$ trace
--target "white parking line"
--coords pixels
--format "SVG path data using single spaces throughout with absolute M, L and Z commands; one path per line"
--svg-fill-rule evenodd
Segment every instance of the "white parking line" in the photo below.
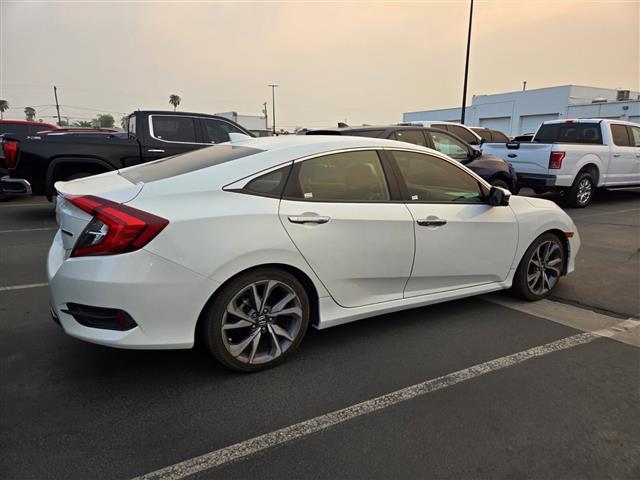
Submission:
M 443 376 L 404 388 L 352 406 L 323 415 L 210 452 L 138 477 L 134 480 L 177 480 L 242 459 L 275 446 L 285 444 L 294 440 L 303 438 L 358 417 L 369 414 L 426 394 L 449 387 L 468 380 L 555 352 L 568 349 L 591 342 L 599 338 L 612 336 L 640 325 L 640 321 L 626 320 L 610 328 L 592 332 L 582 333 L 483 363 Z
M 44 227 L 40 228 L 36 228 L 20 229 L 0 230 L 0 234 L 5 233 L 14 233 L 27 232 L 42 231 L 46 231 L 57 230 L 57 227 Z
M 0 286 L 0 292 L 5 291 L 19 290 L 24 289 L 37 288 L 44 287 L 48 285 L 48 283 L 38 283 L 34 284 L 15 285 L 11 286 Z

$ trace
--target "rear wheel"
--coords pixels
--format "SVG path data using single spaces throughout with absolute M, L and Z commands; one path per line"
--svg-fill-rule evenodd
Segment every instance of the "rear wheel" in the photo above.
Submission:
M 555 234 L 547 233 L 537 238 L 526 251 L 515 273 L 512 291 L 520 297 L 530 301 L 542 299 L 549 295 L 558 282 L 564 267 L 566 252 L 562 242 Z
M 211 352 L 222 364 L 231 369 L 242 372 L 253 372 L 272 367 L 286 360 L 297 349 L 305 334 L 309 323 L 310 310 L 308 298 L 303 286 L 293 275 L 278 269 L 264 269 L 243 274 L 226 285 L 216 297 L 205 314 L 203 329 L 204 341 Z
M 593 176 L 589 171 L 583 171 L 578 174 L 573 184 L 566 193 L 566 199 L 572 207 L 583 208 L 589 205 L 593 198 L 596 187 Z

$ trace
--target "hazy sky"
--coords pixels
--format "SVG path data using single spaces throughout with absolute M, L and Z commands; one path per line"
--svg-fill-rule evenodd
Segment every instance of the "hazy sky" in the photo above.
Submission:
M 135 109 L 169 109 L 168 95 L 177 92 L 182 98 L 181 110 L 212 113 L 231 110 L 257 115 L 264 101 L 271 103 L 270 82 L 282 85 L 276 90 L 277 124 L 284 127 L 334 125 L 336 121 L 376 123 L 401 121 L 403 112 L 457 106 L 461 100 L 469 1 L 305 2 L 34 2 L 1 0 L 0 97 L 11 102 L 4 118 L 23 118 L 24 106 L 35 106 L 39 117 L 49 121 L 54 113 L 52 85 L 57 85 L 63 114 L 75 118 L 92 118 L 99 112 L 113 112 L 116 120 Z M 524 79 L 530 88 L 570 84 L 638 90 L 640 86 L 639 45 L 640 1 L 475 1 L 468 95 L 520 90 Z

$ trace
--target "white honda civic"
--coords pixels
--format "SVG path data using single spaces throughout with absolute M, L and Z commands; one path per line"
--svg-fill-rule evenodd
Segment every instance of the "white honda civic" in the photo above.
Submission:
M 573 221 L 551 201 L 515 196 L 490 185 L 459 163 L 435 151 L 405 143 L 362 137 L 289 136 L 255 139 L 234 137 L 233 141 L 154 162 L 78 180 L 56 183 L 58 231 L 49 252 L 47 268 L 53 317 L 70 336 L 113 347 L 144 349 L 189 348 L 201 340 L 218 360 L 231 369 L 248 372 L 270 367 L 287 359 L 300 344 L 309 325 L 321 329 L 367 317 L 509 288 L 530 301 L 548 296 L 562 276 L 572 271 L 580 241 Z

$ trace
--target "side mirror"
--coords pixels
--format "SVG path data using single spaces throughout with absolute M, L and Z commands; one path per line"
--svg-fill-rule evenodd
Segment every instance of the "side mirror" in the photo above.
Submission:
M 495 206 L 508 206 L 511 194 L 508 190 L 503 188 L 499 187 L 492 186 L 489 193 L 488 201 L 490 205 Z

